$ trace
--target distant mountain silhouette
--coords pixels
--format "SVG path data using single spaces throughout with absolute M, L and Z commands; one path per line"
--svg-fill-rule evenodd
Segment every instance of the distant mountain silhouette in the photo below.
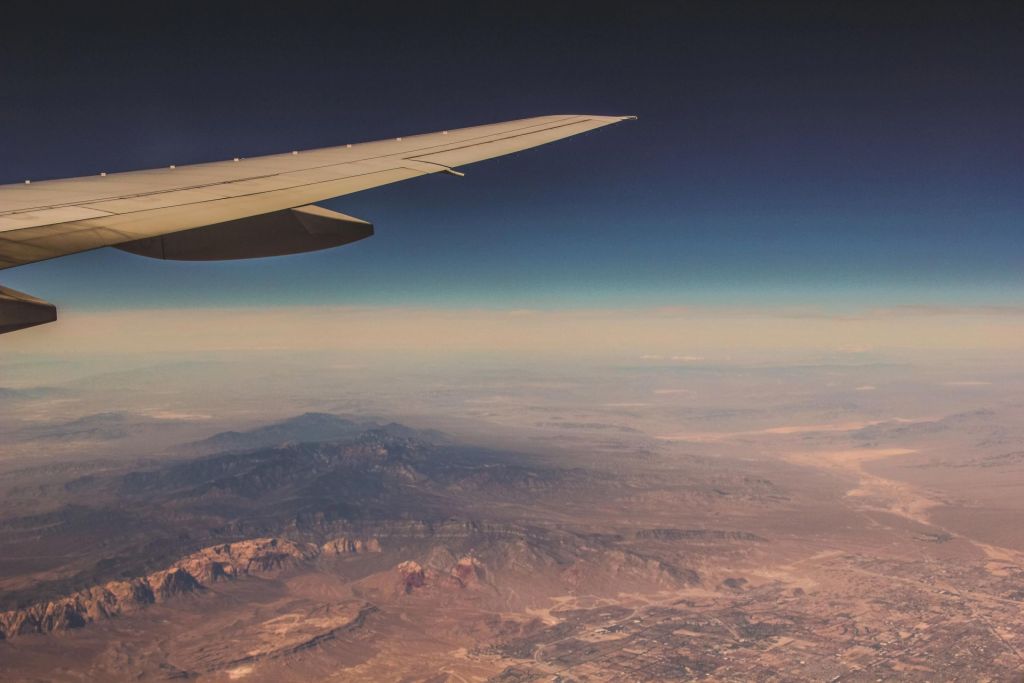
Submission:
M 64 395 L 68 392 L 64 390 L 53 387 L 32 387 L 22 388 L 0 387 L 0 400 L 34 400 Z
M 145 429 L 174 427 L 172 423 L 152 417 L 124 412 L 111 411 L 87 415 L 67 421 L 54 423 L 30 424 L 20 429 L 14 430 L 8 436 L 13 441 L 79 441 L 83 440 L 98 441 L 107 441 L 121 439 Z
M 429 443 L 446 443 L 450 441 L 448 436 L 436 430 L 418 430 L 396 423 L 381 424 L 373 421 L 359 421 L 327 413 L 310 412 L 279 422 L 245 431 L 227 431 L 216 434 L 206 439 L 189 444 L 191 448 L 204 453 L 243 451 L 299 443 L 320 443 L 352 440 L 369 431 L 379 431 L 389 436 L 401 438 L 412 438 Z

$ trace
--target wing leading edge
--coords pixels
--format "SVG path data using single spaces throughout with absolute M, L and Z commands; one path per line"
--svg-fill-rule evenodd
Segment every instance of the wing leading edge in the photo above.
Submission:
M 132 172 L 0 186 L 0 270 L 106 246 L 121 246 L 124 250 L 160 258 L 214 259 L 265 256 L 338 246 L 372 234 L 371 224 L 309 204 L 430 173 L 453 172 L 455 167 L 524 150 L 635 117 L 555 115 L 372 142 L 252 158 Z M 10 319 L 26 309 L 0 297 L 0 332 L 18 329 L 19 321 Z

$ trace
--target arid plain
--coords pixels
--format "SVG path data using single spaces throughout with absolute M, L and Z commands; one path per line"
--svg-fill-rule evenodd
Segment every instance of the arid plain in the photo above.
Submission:
M 930 359 L 928 364 L 850 351 L 792 363 L 649 357 L 603 367 L 550 364 L 525 370 L 510 363 L 414 364 L 386 369 L 369 364 L 271 357 L 171 362 L 107 371 L 101 359 L 44 382 L 32 364 L 7 363 L 0 459 L 0 676 L 3 680 L 400 681 L 795 681 L 1012 681 L 1024 671 L 1024 375 L 1008 360 Z

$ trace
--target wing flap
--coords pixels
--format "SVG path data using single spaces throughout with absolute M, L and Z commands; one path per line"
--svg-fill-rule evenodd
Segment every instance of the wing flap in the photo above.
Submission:
M 15 213 L 0 217 L 0 232 L 16 230 L 27 228 L 88 219 L 109 215 L 109 212 L 88 207 L 80 206 L 67 206 Z
M 222 199 L 229 195 L 219 191 L 222 186 L 217 185 L 208 187 L 140 195 L 141 196 L 112 199 L 82 205 L 86 208 L 109 214 L 122 214 Z

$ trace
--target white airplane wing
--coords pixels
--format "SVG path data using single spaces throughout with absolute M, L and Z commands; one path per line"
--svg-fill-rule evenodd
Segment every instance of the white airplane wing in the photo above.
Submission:
M 555 115 L 358 144 L 193 165 L 0 186 L 0 270 L 106 246 L 156 258 L 183 260 L 215 260 L 259 257 L 302 252 L 342 245 L 372 235 L 371 223 L 315 206 L 316 202 L 431 173 L 458 173 L 453 167 L 508 154 L 635 117 Z M 0 286 L 0 333 L 56 320 L 54 306 L 33 297 Z

